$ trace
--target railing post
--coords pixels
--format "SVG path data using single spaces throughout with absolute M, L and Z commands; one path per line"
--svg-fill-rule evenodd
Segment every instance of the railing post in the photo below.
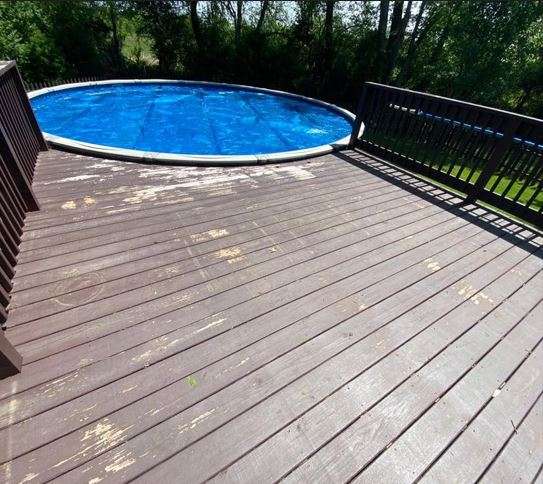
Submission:
M 48 147 L 42 133 L 29 101 L 26 91 L 24 87 L 24 82 L 21 75 L 19 69 L 15 63 L 12 68 L 17 81 L 15 84 L 19 94 L 23 100 L 22 104 L 26 114 L 27 120 L 31 126 L 34 132 L 36 138 L 39 144 L 41 151 L 47 151 Z
M 507 118 L 507 124 L 504 130 L 502 139 L 498 141 L 487 162 L 477 180 L 468 192 L 465 201 L 466 204 L 473 203 L 478 199 L 480 194 L 484 189 L 491 177 L 495 172 L 497 168 L 511 146 L 513 141 L 514 136 L 521 122 L 519 118 L 509 117 Z
M 28 179 L 12 147 L 7 134 L 2 126 L 0 124 L 0 155 L 8 165 L 9 165 L 15 168 L 11 170 L 11 174 L 16 184 L 17 188 L 23 197 L 27 211 L 37 211 L 40 209 L 39 204 L 32 189 L 31 183 Z
M 22 364 L 22 357 L 13 346 L 6 338 L 3 331 L 0 329 L 0 378 L 4 378 L 20 372 Z
M 363 121 L 362 119 L 367 98 L 368 87 L 367 84 L 364 84 L 358 103 L 356 113 L 356 117 L 353 126 L 349 143 L 349 147 L 353 148 L 357 143 L 360 131 Z
M 39 152 L 48 148 L 33 112 L 22 79 L 14 61 L 0 62 L 0 184 L 2 191 L 0 197 L 1 229 L 0 244 L 0 326 L 3 330 L 8 320 L 8 309 L 10 300 L 11 280 L 14 274 L 17 261 L 18 246 L 20 242 L 26 212 L 40 209 L 32 188 L 32 181 Z M 23 358 L 0 330 L 0 379 L 20 371 Z

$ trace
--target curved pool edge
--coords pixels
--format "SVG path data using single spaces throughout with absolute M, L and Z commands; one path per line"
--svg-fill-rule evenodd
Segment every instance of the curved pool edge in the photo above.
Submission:
M 350 135 L 328 144 L 298 150 L 250 155 L 200 155 L 154 152 L 127 149 L 89 143 L 42 132 L 45 139 L 51 147 L 86 155 L 136 162 L 187 165 L 219 166 L 224 165 L 251 165 L 292 161 L 324 155 L 348 147 L 350 139 Z M 91 81 L 87 82 L 64 84 L 32 91 L 27 93 L 29 99 L 52 92 L 81 87 L 112 84 L 157 83 L 190 84 L 231 87 L 299 99 L 325 107 L 342 115 L 354 122 L 355 116 L 352 112 L 331 103 L 305 96 L 282 91 L 243 85 L 203 81 L 148 79 Z

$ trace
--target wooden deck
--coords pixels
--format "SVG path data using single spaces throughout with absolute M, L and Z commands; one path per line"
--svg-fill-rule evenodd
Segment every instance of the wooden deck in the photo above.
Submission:
M 111 481 L 172 482 L 227 481 L 248 482 L 399 482 L 419 480 L 427 482 L 529 482 L 541 478 L 543 455 L 543 284 L 541 238 L 476 206 L 461 207 L 453 196 L 358 153 L 350 152 L 275 166 L 232 168 L 196 168 L 141 165 L 50 151 L 40 156 L 34 187 L 43 210 L 29 214 L 22 243 L 7 334 L 25 359 L 22 374 L 0 381 L 0 481 L 5 482 L 104 482 Z

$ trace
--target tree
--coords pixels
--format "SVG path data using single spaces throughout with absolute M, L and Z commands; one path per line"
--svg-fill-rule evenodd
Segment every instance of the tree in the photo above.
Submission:
M 394 5 L 391 25 L 387 48 L 386 65 L 382 81 L 387 83 L 395 67 L 400 47 L 403 41 L 407 25 L 411 16 L 412 0 L 408 0 L 404 16 L 402 18 L 403 6 L 403 0 L 395 0 Z
M 379 74 L 379 78 L 381 79 L 384 73 L 384 68 L 386 60 L 386 42 L 388 25 L 389 5 L 389 0 L 380 0 L 380 9 L 378 29 L 378 56 L 377 58 L 380 66 L 378 70 Z
M 119 71 L 122 67 L 123 62 L 122 49 L 122 42 L 119 30 L 119 18 L 122 14 L 122 10 L 124 7 L 124 2 L 120 1 L 115 1 L 109 0 L 106 5 L 107 15 L 110 24 L 111 32 L 111 60 L 114 67 Z
M 176 2 L 172 0 L 132 0 L 132 8 L 143 18 L 142 29 L 144 33 L 150 36 L 153 42 L 153 49 L 157 59 L 160 70 L 165 73 L 172 72 L 175 68 L 179 60 L 181 48 L 181 42 L 180 35 L 183 31 L 182 24 L 182 19 L 176 9 Z
M 256 27 L 256 32 L 259 33 L 263 30 L 262 29 L 267 11 L 269 6 L 269 0 L 263 0 L 261 3 L 260 13 Z
M 333 30 L 334 12 L 335 0 L 326 0 L 325 5 L 324 34 L 323 32 L 323 50 L 321 86 L 321 90 L 325 87 L 328 81 L 332 67 L 333 57 Z
M 306 0 L 288 3 L 277 1 L 244 2 L 240 0 L 205 2 L 193 0 L 13 0 L 0 2 L 0 57 L 16 59 L 25 79 L 31 82 L 91 75 L 114 76 L 169 75 L 179 77 L 252 84 L 287 90 L 318 97 L 353 108 L 362 82 L 369 80 L 384 82 L 541 116 L 543 112 L 543 0 L 458 0 L 442 1 L 382 0 L 378 2 L 337 2 L 333 0 Z
M 422 0 L 420 4 L 418 13 L 416 19 L 414 28 L 410 36 L 409 45 L 401 71 L 400 77 L 400 81 L 404 82 L 409 79 L 411 75 L 412 61 L 415 54 L 416 47 L 416 43 L 418 38 L 421 27 L 422 21 L 426 8 L 427 4 L 427 0 Z
M 190 11 L 190 15 L 191 25 L 195 40 L 196 40 L 196 44 L 199 50 L 202 50 L 203 44 L 201 29 L 200 21 L 197 10 L 198 4 L 198 0 L 189 0 Z

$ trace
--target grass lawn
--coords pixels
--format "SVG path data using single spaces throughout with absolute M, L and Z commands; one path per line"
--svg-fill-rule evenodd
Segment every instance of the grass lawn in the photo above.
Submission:
M 438 169 L 454 178 L 460 179 L 465 181 L 469 179 L 469 184 L 474 184 L 480 175 L 485 164 L 489 148 L 482 143 L 473 143 L 465 154 L 454 146 L 441 144 L 432 146 L 433 139 L 422 142 L 409 136 L 400 137 L 392 134 L 372 131 L 363 136 L 367 141 L 412 159 L 424 166 Z M 498 195 L 505 194 L 508 199 L 514 199 L 521 192 L 517 201 L 520 205 L 526 205 L 538 188 L 541 181 L 541 172 L 528 186 L 524 186 L 527 178 L 533 176 L 535 171 L 541 168 L 541 158 L 531 150 L 525 149 L 519 142 L 510 153 L 505 161 L 501 163 L 496 173 L 491 176 L 485 187 Z M 540 191 L 530 205 L 530 209 L 537 211 L 543 206 L 543 191 Z M 422 169 L 426 177 L 432 178 L 431 171 Z M 512 157 L 516 158 L 513 166 L 509 167 L 509 161 Z M 499 183 L 494 186 L 497 179 Z M 521 175 L 517 175 L 520 169 Z

